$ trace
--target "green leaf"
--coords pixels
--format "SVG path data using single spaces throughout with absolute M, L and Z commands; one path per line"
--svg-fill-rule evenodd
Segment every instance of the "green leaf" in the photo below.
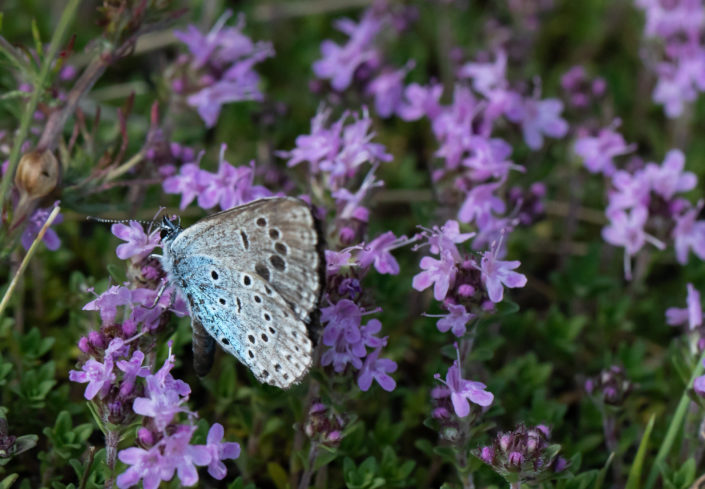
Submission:
M 17 338 L 16 338 L 22 353 L 24 357 L 35 361 L 48 352 L 56 340 L 52 337 L 43 338 L 38 328 L 34 327 L 27 333 Z
M 33 18 L 31 24 L 31 30 L 35 45 L 35 49 L 39 57 L 41 57 L 43 52 L 43 45 L 41 37 L 37 23 L 35 18 Z
M 643 466 L 648 447 L 648 443 L 655 420 L 655 415 L 652 415 L 649 420 L 633 463 L 632 464 L 629 472 L 629 476 L 624 489 L 640 489 L 641 485 L 641 478 L 643 470 Z
M 267 471 L 271 479 L 274 483 L 277 489 L 287 489 L 289 486 L 288 477 L 286 471 L 278 463 L 272 462 L 267 463 Z
M 116 283 L 121 284 L 127 281 L 127 277 L 124 265 L 118 266 L 115 264 L 107 264 L 107 270 L 110 275 Z
M 18 474 L 11 474 L 3 479 L 0 483 L 0 489 L 9 489 L 19 476 Z
M 318 471 L 321 468 L 329 464 L 336 459 L 340 455 L 337 450 L 333 449 L 334 450 L 321 450 L 318 455 L 315 461 L 314 466 L 314 471 Z
M 229 485 L 228 484 L 228 489 L 257 489 L 255 484 L 253 483 L 248 483 L 246 486 L 245 484 L 242 478 L 243 477 L 238 477 L 238 478 Z
M 612 462 L 615 456 L 613 451 L 608 458 L 605 464 L 601 470 L 600 470 L 593 486 L 594 489 L 600 489 L 603 487 L 606 476 L 608 469 Z
M 72 424 L 72 420 L 68 411 L 61 411 L 57 417 L 54 427 L 52 428 L 47 427 L 43 431 L 52 444 L 54 452 L 60 457 L 67 460 L 73 455 L 79 454 L 85 447 L 85 441 L 92 435 L 93 427 L 91 424 L 83 424 L 74 428 Z

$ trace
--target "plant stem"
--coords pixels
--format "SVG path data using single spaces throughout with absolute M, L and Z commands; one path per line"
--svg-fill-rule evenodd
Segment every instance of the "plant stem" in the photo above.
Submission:
M 306 468 L 302 475 L 298 488 L 301 489 L 306 489 L 309 487 L 311 478 L 315 470 L 314 466 L 318 451 L 318 443 L 312 440 L 311 444 L 308 457 L 308 463 Z
M 106 479 L 104 487 L 106 489 L 113 489 L 115 481 L 115 476 L 114 476 L 117 457 L 117 448 L 119 440 L 119 433 L 111 429 L 108 429 L 106 435 L 106 464 L 109 468 L 111 474 Z
M 19 162 L 21 147 L 27 136 L 29 127 L 45 82 L 47 78 L 66 31 L 73 18 L 79 4 L 81 0 L 69 0 L 62 13 L 61 17 L 55 30 L 38 76 L 34 83 L 34 88 L 20 120 L 20 126 L 14 138 L 10 155 L 8 168 L 0 185 L 0 207 L 4 205 L 17 166 Z
M 658 477 L 661 464 L 668 454 L 683 423 L 687 408 L 691 401 L 688 395 L 688 391 L 692 386 L 694 381 L 703 371 L 703 361 L 705 361 L 705 352 L 703 352 L 699 358 L 688 383 L 685 388 L 670 424 L 668 430 L 654 461 L 645 485 L 645 489 L 651 489 L 654 485 Z
M 31 258 L 36 251 L 50 225 L 55 219 L 59 213 L 60 207 L 56 206 L 50 214 L 27 252 L 9 285 L 0 303 L 0 317 L 2 317 L 5 309 L 20 278 L 27 266 Z

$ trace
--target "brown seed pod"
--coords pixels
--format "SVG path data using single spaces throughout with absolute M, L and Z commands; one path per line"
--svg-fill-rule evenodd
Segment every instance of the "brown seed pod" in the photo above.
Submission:
M 51 151 L 46 150 L 44 151 L 32 151 L 25 154 L 21 157 L 15 176 L 15 185 L 19 192 L 21 200 L 34 200 L 45 196 L 52 192 L 60 183 L 61 175 L 61 168 L 59 162 Z

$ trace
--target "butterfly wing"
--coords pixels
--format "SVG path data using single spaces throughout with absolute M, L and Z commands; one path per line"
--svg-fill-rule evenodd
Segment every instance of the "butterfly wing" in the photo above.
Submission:
M 178 266 L 182 270 L 188 270 L 188 279 L 181 284 L 181 288 L 189 303 L 194 329 L 194 336 L 199 344 L 209 345 L 200 334 L 200 326 L 223 348 L 237 358 L 250 369 L 258 380 L 284 389 L 302 379 L 312 364 L 312 344 L 307 335 L 305 323 L 295 316 L 284 300 L 260 277 L 255 274 L 237 270 L 229 260 L 210 256 L 190 255 L 180 259 Z M 200 363 L 206 366 L 209 356 L 194 355 L 197 371 Z M 196 354 L 196 342 L 193 350 Z
M 317 309 L 325 279 L 325 262 L 323 252 L 324 243 L 321 229 L 309 206 L 299 199 L 288 197 L 278 197 L 257 200 L 241 206 L 206 217 L 179 234 L 172 244 L 172 253 L 184 255 L 197 253 L 206 256 L 217 257 L 231 263 L 237 270 L 257 275 L 273 288 L 300 320 L 308 323 L 313 312 Z

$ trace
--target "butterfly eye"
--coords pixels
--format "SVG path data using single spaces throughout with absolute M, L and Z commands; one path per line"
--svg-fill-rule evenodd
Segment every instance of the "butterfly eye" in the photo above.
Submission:
M 160 232 L 160 236 L 161 240 L 164 240 L 169 234 L 169 230 L 165 229 L 162 229 Z

